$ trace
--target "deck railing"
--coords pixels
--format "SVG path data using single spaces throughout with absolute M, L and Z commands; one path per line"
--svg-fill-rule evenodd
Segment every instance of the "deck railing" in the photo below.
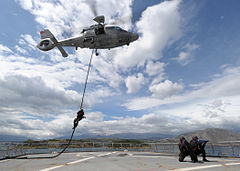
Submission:
M 143 143 L 139 144 L 129 143 L 95 142 L 85 142 L 77 143 L 73 142 L 65 152 L 81 152 L 86 151 L 90 152 L 99 151 L 134 151 L 149 152 L 166 153 L 177 154 L 179 153 L 178 144 L 176 143 Z M 0 142 L 0 158 L 16 156 L 28 154 L 53 153 L 59 152 L 66 146 L 66 142 L 61 142 L 35 143 L 31 143 L 9 142 Z M 217 144 L 207 143 L 205 149 L 208 156 L 231 157 L 240 157 L 240 143 L 228 143 L 224 142 L 226 143 L 221 143 Z

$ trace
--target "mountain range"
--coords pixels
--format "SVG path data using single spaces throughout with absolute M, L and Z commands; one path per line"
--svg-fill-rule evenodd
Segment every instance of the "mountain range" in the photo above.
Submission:
M 207 128 L 207 129 L 191 132 L 183 133 L 177 136 L 175 135 L 166 134 L 148 133 L 126 133 L 107 135 L 88 134 L 84 134 L 79 136 L 74 136 L 74 139 L 92 139 L 101 141 L 101 139 L 127 139 L 146 140 L 143 142 L 149 141 L 153 142 L 170 143 L 176 143 L 180 140 L 178 139 L 183 136 L 189 141 L 191 140 L 193 136 L 198 136 L 198 138 L 204 140 L 208 140 L 213 143 L 215 143 L 223 141 L 240 141 L 240 133 L 229 130 L 222 129 L 216 128 Z M 1 135 L 0 136 L 0 141 L 24 141 L 30 139 L 36 140 L 37 139 L 21 136 Z M 66 136 L 62 137 L 57 137 L 59 138 L 54 137 L 52 138 L 59 139 L 69 139 L 69 136 Z
M 191 140 L 193 136 L 197 136 L 199 139 L 204 140 L 208 140 L 212 143 L 217 143 L 225 141 L 225 142 L 230 141 L 239 141 L 240 143 L 240 133 L 229 130 L 216 128 L 207 128 L 207 129 L 191 132 L 181 134 L 177 136 L 172 138 L 168 138 L 160 140 L 160 142 L 165 143 L 175 143 L 180 141 L 178 140 L 182 137 L 184 137 L 189 141 Z

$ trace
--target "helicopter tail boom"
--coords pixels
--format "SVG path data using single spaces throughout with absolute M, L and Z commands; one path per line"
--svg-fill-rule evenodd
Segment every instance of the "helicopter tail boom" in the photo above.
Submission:
M 42 31 L 40 31 L 41 39 L 42 39 L 40 43 L 36 46 L 41 50 L 46 51 L 53 49 L 56 46 L 59 50 L 61 53 L 63 57 L 67 57 L 68 55 L 64 49 L 62 47 L 53 34 L 47 29 L 46 29 Z

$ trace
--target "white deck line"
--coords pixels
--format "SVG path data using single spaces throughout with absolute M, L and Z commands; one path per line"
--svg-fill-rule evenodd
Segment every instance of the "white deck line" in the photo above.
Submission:
M 8 159 L 0 161 L 0 163 L 3 162 L 9 161 L 11 159 Z
M 171 158 L 172 159 L 177 157 L 174 156 L 153 156 L 139 155 L 135 155 L 131 154 L 131 156 L 129 153 L 129 156 L 139 158 Z
M 240 165 L 240 163 L 227 163 L 224 165 L 231 166 L 236 165 Z
M 91 157 L 90 157 L 78 160 L 71 162 L 65 163 L 67 164 L 63 164 L 56 166 L 50 167 L 48 168 L 42 169 L 39 171 L 48 171 L 63 167 L 69 165 L 71 165 L 85 161 L 96 158 L 97 157 L 93 156 Z M 105 153 L 97 155 L 99 157 L 101 157 L 109 155 L 116 153 L 117 152 L 113 152 L 109 153 Z
M 96 158 L 97 157 L 93 156 L 91 157 L 90 157 L 82 159 L 75 161 L 67 163 L 66 165 L 70 165 L 78 163 L 92 159 Z
M 229 166 L 236 165 L 240 165 L 240 163 L 228 163 L 224 164 L 220 164 L 214 165 L 200 166 L 193 167 L 183 168 L 175 169 L 175 171 L 187 171 L 198 170 L 211 168 L 220 167 Z

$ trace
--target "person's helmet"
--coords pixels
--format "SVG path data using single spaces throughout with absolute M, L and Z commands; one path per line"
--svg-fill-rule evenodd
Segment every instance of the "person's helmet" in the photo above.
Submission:
M 184 139 L 186 138 L 182 136 L 180 139 L 180 141 L 186 140 Z
M 198 138 L 199 137 L 195 136 L 194 135 L 193 140 L 198 140 Z

